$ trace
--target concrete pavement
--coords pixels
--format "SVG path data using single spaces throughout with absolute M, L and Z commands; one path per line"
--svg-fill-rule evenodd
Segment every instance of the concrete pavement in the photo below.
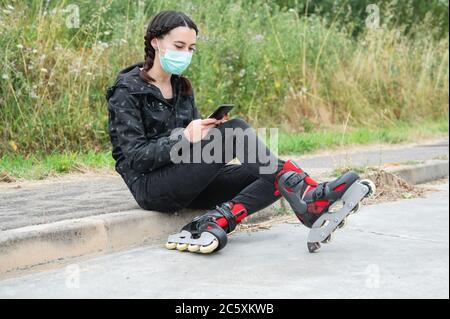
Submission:
M 358 214 L 351 217 L 347 227 L 337 232 L 334 241 L 315 254 L 308 254 L 306 246 L 307 229 L 295 222 L 276 225 L 269 230 L 252 233 L 239 232 L 231 236 L 228 246 L 218 253 L 208 256 L 166 250 L 162 245 L 152 245 L 70 264 L 62 268 L 0 281 L 0 297 L 9 298 L 212 298 L 449 298 L 449 187 L 448 182 L 435 186 L 441 191 L 429 193 L 425 198 L 410 199 L 364 207 Z

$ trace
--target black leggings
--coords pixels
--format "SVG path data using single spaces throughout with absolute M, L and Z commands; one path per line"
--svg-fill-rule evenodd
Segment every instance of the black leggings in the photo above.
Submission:
M 165 212 L 174 212 L 183 208 L 210 209 L 226 201 L 231 201 L 243 204 L 247 209 L 249 215 L 262 209 L 274 203 L 280 197 L 274 195 L 274 182 L 277 174 L 281 169 L 285 162 L 274 155 L 258 137 L 248 124 L 243 119 L 232 119 L 218 126 L 217 129 L 221 132 L 222 154 L 222 161 L 218 163 L 205 163 L 202 158 L 200 164 L 195 162 L 170 164 L 144 175 L 131 185 L 131 191 L 139 206 L 144 209 Z M 233 146 L 232 157 L 237 157 L 242 165 L 226 164 L 225 149 Z M 239 128 L 246 130 L 245 138 L 237 139 L 236 136 L 239 131 L 231 136 L 224 133 L 226 128 Z M 269 163 L 275 168 L 273 172 L 260 174 L 260 167 L 268 167 Z M 205 139 L 199 142 L 202 150 L 211 141 Z M 236 152 L 236 147 L 240 147 L 244 152 Z M 265 154 L 263 159 L 257 154 L 261 154 L 261 149 Z M 256 161 L 252 161 L 249 154 L 253 154 Z M 256 147 L 249 148 L 249 145 L 256 145 Z

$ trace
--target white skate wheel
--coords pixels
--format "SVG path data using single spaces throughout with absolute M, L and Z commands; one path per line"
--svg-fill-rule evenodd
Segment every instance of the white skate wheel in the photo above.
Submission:
M 333 238 L 333 236 L 331 233 L 327 238 L 322 241 L 322 243 L 327 244 L 331 242 Z
M 338 226 L 339 229 L 340 227 L 340 229 L 346 226 L 347 222 L 347 218 L 348 217 L 344 218 Z
M 356 214 L 360 209 L 360 203 L 357 203 L 353 209 L 351 210 L 350 214 Z
M 200 248 L 200 252 L 206 254 L 212 253 L 219 245 L 219 243 L 217 239 L 214 239 L 212 243 L 209 245 L 205 246 L 201 246 Z
M 188 247 L 188 251 L 191 252 L 196 252 L 200 250 L 200 245 L 194 245 L 190 244 Z
M 171 250 L 175 249 L 177 245 L 176 243 L 168 242 L 167 242 L 165 246 L 167 249 Z
M 361 180 L 361 183 L 369 187 L 369 193 L 365 196 L 368 197 L 372 197 L 376 192 L 376 186 L 372 181 L 368 179 L 363 179 L 365 180 Z
M 178 249 L 176 250 L 183 251 L 187 250 L 188 246 L 188 244 L 182 243 L 178 243 L 176 247 Z
M 316 242 L 312 243 L 307 243 L 307 246 L 310 253 L 313 253 L 317 251 L 321 247 L 320 243 Z

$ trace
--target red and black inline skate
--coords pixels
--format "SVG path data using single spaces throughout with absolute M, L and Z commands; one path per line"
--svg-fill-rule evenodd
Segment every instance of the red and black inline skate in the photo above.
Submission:
M 360 209 L 360 201 L 365 198 L 373 195 L 376 190 L 375 184 L 369 180 L 360 180 L 358 173 L 351 171 L 347 172 L 333 181 L 318 183 L 312 179 L 294 161 L 287 161 L 279 173 L 275 184 L 276 192 L 282 195 L 288 202 L 298 218 L 305 226 L 311 229 L 308 237 L 308 241 L 307 245 L 310 252 L 314 252 L 321 247 L 320 243 L 329 243 L 335 230 L 342 227 L 346 224 L 347 218 L 350 214 L 355 213 Z
M 182 228 L 181 232 L 170 236 L 166 244 L 166 248 L 171 249 L 176 249 L 180 251 L 186 251 L 206 254 L 218 251 L 227 245 L 227 234 L 233 231 L 236 227 L 247 215 L 247 210 L 242 204 L 236 203 L 230 201 L 216 207 L 203 215 L 195 217 L 191 222 Z

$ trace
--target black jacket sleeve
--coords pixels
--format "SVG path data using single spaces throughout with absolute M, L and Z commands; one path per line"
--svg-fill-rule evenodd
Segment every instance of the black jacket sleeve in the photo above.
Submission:
M 110 130 L 114 130 L 121 150 L 129 164 L 130 168 L 140 173 L 153 170 L 163 166 L 171 162 L 170 151 L 174 145 L 183 139 L 187 140 L 181 130 L 174 130 L 170 136 L 164 136 L 157 139 L 147 139 L 145 132 L 140 110 L 138 107 L 138 101 L 126 88 L 116 87 L 113 94 L 111 94 L 108 100 L 108 109 L 110 113 L 111 122 L 111 126 Z
M 190 97 L 193 108 L 193 118 L 194 120 L 202 118 L 201 117 L 201 116 L 196 105 L 195 100 L 195 96 L 193 91 L 191 96 L 192 97 Z

